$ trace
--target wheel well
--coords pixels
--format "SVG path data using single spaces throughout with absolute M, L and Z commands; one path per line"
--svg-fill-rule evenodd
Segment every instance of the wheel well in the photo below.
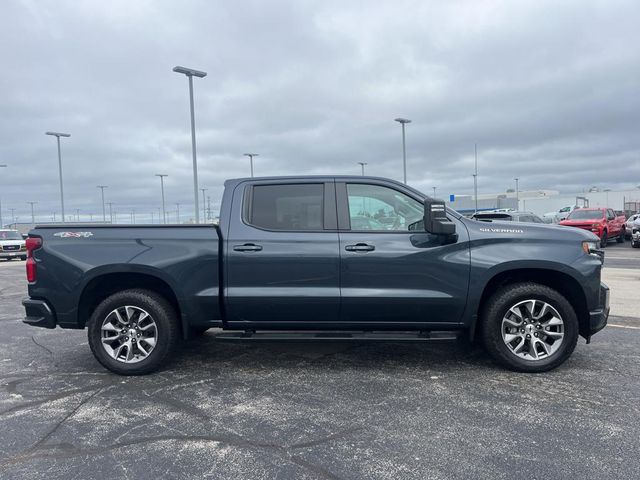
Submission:
M 567 274 L 553 270 L 537 269 L 519 269 L 499 273 L 492 278 L 485 287 L 479 304 L 478 313 L 478 324 L 474 335 L 476 338 L 481 328 L 481 313 L 486 302 L 496 290 L 507 285 L 528 281 L 533 282 L 547 286 L 557 291 L 564 296 L 574 309 L 580 325 L 580 330 L 583 331 L 583 328 L 588 328 L 589 314 L 585 295 L 579 283 L 574 278 Z
M 80 297 L 78 313 L 78 325 L 83 328 L 94 310 L 105 298 L 117 292 L 129 289 L 143 289 L 152 291 L 161 295 L 172 305 L 179 319 L 181 317 L 181 313 L 178 301 L 172 289 L 167 283 L 160 279 L 151 275 L 136 273 L 112 273 L 99 276 L 91 280 L 84 289 Z

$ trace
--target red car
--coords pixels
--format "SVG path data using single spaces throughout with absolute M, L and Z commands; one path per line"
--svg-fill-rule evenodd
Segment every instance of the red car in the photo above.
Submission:
M 614 238 L 620 243 L 624 242 L 625 228 L 625 216 L 617 216 L 613 209 L 607 208 L 580 208 L 571 212 L 567 218 L 558 224 L 562 225 L 576 227 L 591 231 L 599 237 L 602 248 L 606 247 L 608 240 Z

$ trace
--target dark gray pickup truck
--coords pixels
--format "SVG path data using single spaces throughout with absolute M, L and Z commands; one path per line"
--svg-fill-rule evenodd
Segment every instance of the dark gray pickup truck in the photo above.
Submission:
M 295 339 L 424 340 L 461 336 L 482 342 L 494 359 L 509 368 L 526 372 L 542 372 L 558 366 L 573 353 L 579 334 L 587 339 L 606 325 L 609 309 L 609 290 L 600 280 L 603 256 L 594 234 L 579 229 L 523 223 L 481 222 L 467 219 L 437 201 L 403 184 L 383 178 L 330 176 L 235 179 L 225 184 L 219 225 L 128 226 L 80 225 L 39 226 L 29 233 L 27 269 L 29 299 L 25 299 L 26 323 L 38 327 L 87 328 L 90 347 L 99 362 L 113 372 L 129 375 L 149 373 L 161 367 L 180 341 L 214 327 L 222 329 L 215 339 L 231 341 Z

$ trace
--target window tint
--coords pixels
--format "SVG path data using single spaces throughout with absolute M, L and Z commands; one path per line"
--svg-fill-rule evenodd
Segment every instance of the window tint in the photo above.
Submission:
M 376 185 L 356 184 L 348 184 L 347 188 L 349 212 L 352 230 L 391 231 L 408 231 L 411 225 L 423 220 L 424 208 L 421 203 L 406 195 L 390 188 Z
M 321 230 L 323 226 L 323 184 L 280 184 L 278 185 L 258 185 L 253 187 L 250 209 L 248 217 L 249 223 L 255 226 L 271 230 Z

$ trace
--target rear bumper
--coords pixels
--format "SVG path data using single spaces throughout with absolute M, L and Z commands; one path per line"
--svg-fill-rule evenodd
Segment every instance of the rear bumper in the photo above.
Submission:
M 597 309 L 589 312 L 589 323 L 587 335 L 585 335 L 587 338 L 601 330 L 606 326 L 610 309 L 610 291 L 608 286 L 601 282 L 600 291 L 600 298 L 599 305 Z
M 26 314 L 23 322 L 32 326 L 54 329 L 56 325 L 56 318 L 51 308 L 46 301 L 28 298 L 24 298 L 22 303 L 25 308 Z

